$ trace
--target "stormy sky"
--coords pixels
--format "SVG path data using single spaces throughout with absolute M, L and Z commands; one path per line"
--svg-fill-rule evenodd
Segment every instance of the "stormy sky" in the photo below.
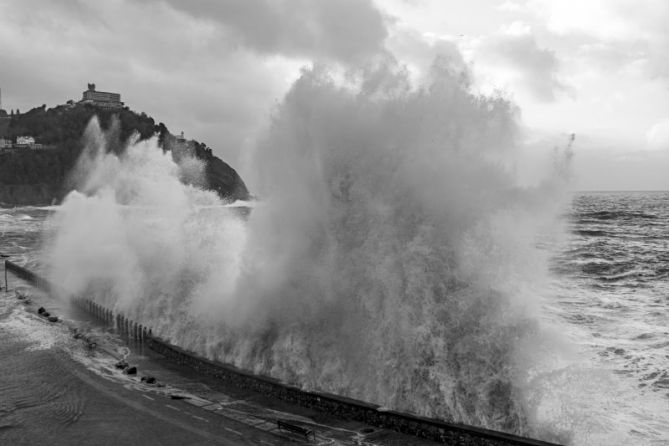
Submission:
M 185 131 L 186 136 L 205 142 L 244 174 L 245 155 L 268 122 L 271 112 L 303 68 L 318 62 L 354 70 L 380 54 L 392 54 L 418 76 L 437 54 L 459 52 L 471 68 L 477 93 L 502 91 L 520 105 L 524 130 L 524 147 L 530 159 L 564 141 L 567 134 L 577 133 L 574 189 L 669 189 L 669 27 L 669 2 L 662 0 L 470 0 L 466 2 L 435 0 L 108 0 L 101 2 L 78 0 L 0 0 L 0 80 L 3 108 L 26 110 L 44 104 L 51 107 L 71 99 L 79 100 L 88 82 L 95 82 L 99 90 L 121 92 L 123 101 L 135 111 L 143 111 L 166 124 L 173 132 Z

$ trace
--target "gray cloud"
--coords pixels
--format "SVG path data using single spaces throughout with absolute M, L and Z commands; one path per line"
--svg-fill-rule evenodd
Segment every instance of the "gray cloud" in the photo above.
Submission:
M 564 2 L 557 2 L 550 0 L 532 0 L 533 7 L 540 17 L 545 18 L 549 31 L 556 33 L 556 37 L 562 40 L 569 39 L 581 46 L 580 51 L 582 56 L 590 62 L 601 63 L 608 74 L 612 70 L 619 71 L 633 65 L 635 69 L 642 68 L 645 74 L 651 77 L 659 77 L 669 81 L 669 36 L 666 25 L 669 20 L 669 1 L 647 1 L 641 3 L 635 0 L 605 0 L 586 2 L 576 2 L 568 8 L 564 8 Z
M 199 0 L 193 1 L 165 0 L 170 5 L 195 17 L 206 20 L 212 20 L 223 25 L 228 33 L 228 37 L 251 49 L 268 54 L 279 54 L 316 59 L 326 58 L 348 63 L 361 61 L 365 58 L 381 51 L 387 34 L 382 15 L 369 0 L 233 0 L 222 2 L 215 0 Z
M 187 136 L 207 143 L 220 155 L 233 164 L 238 163 L 237 154 L 249 143 L 266 120 L 273 101 L 279 99 L 297 74 L 297 65 L 278 58 L 270 59 L 253 52 L 226 44 L 225 33 L 217 23 L 205 23 L 166 4 L 123 1 L 98 3 L 93 8 L 86 2 L 73 0 L 58 2 L 36 0 L 30 3 L 0 3 L 0 84 L 3 94 L 3 108 L 26 110 L 44 104 L 51 107 L 71 99 L 78 100 L 87 83 L 95 82 L 100 90 L 121 92 L 123 101 L 133 110 L 143 111 L 166 124 L 174 132 L 185 131 Z
M 551 101 L 555 100 L 556 93 L 565 89 L 556 76 L 559 68 L 559 62 L 554 52 L 547 49 L 540 48 L 534 36 L 528 33 L 520 34 L 502 35 L 487 43 L 482 50 L 485 56 L 511 66 L 519 71 L 522 75 L 525 86 L 534 96 L 539 101 Z
M 187 136 L 207 143 L 219 155 L 237 167 L 262 127 L 267 124 L 272 105 L 281 98 L 298 75 L 300 66 L 311 60 L 333 61 L 354 64 L 383 49 L 386 32 L 381 13 L 367 0 L 306 0 L 166 1 L 158 0 L 99 2 L 93 3 L 82 0 L 36 0 L 29 2 L 0 2 L 0 84 L 5 108 L 26 110 L 44 104 L 51 107 L 70 99 L 79 100 L 87 82 L 95 82 L 100 90 L 120 92 L 127 105 L 134 110 L 143 111 L 166 124 L 174 132 L 185 131 Z

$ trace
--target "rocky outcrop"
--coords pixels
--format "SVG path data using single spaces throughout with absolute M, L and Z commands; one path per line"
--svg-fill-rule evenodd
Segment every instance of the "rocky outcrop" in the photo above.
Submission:
M 250 196 L 249 192 L 244 182 L 235 170 L 230 166 L 219 158 L 213 156 L 207 161 L 206 172 L 208 187 L 216 192 L 223 198 L 229 201 L 242 200 L 248 200 Z
M 235 169 L 212 153 L 212 149 L 197 141 L 191 140 L 178 139 L 173 135 L 167 134 L 162 137 L 162 142 L 164 149 L 171 151 L 175 162 L 180 163 L 186 158 L 195 158 L 204 162 L 204 179 L 197 175 L 190 177 L 181 177 L 182 182 L 215 191 L 222 198 L 227 201 L 246 200 L 250 199 L 250 194 L 244 182 Z
M 40 183 L 42 184 L 12 184 L 6 185 L 0 184 L 0 206 L 10 207 L 13 206 L 41 206 L 50 205 L 56 203 L 61 198 L 57 192 L 60 188 L 55 185 Z

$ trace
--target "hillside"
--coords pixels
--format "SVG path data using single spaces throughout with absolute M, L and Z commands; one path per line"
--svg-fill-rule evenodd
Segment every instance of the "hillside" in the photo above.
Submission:
M 171 151 L 176 160 L 186 152 L 205 162 L 205 184 L 199 185 L 217 192 L 225 201 L 244 200 L 249 198 L 249 193 L 242 179 L 233 168 L 216 156 L 205 144 L 195 141 L 179 143 L 163 123 L 158 123 L 144 113 L 137 113 L 126 108 L 110 111 L 87 104 L 69 104 L 47 109 L 45 105 L 33 109 L 26 113 L 13 115 L 3 130 L 5 139 L 15 141 L 18 136 L 31 135 L 37 143 L 54 147 L 46 150 L 35 150 L 25 149 L 0 151 L 0 203 L 7 205 L 42 205 L 58 202 L 72 189 L 68 182 L 68 175 L 83 149 L 82 135 L 91 118 L 97 114 L 102 129 L 110 128 L 114 115 L 120 123 L 118 134 L 111 139 L 108 149 L 115 152 L 120 152 L 128 138 L 137 131 L 141 140 L 157 135 L 163 150 Z

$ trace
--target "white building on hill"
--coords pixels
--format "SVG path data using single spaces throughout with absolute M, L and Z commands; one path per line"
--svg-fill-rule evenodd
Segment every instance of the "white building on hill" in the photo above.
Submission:
M 16 142 L 17 145 L 23 145 L 30 146 L 35 145 L 35 141 L 34 137 L 30 136 L 18 136 Z

